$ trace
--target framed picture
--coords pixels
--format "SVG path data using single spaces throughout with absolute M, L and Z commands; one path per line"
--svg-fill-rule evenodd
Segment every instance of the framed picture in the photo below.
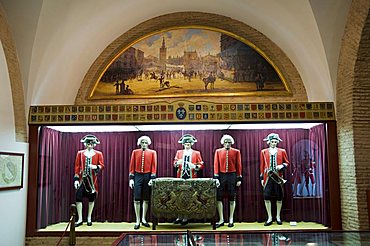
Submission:
M 180 27 L 176 29 L 161 31 L 141 38 L 128 47 L 123 48 L 122 52 L 111 61 L 106 69 L 100 76 L 91 94 L 89 99 L 136 98 L 148 98 L 228 96 L 229 97 L 255 95 L 290 95 L 290 90 L 279 69 L 263 51 L 247 40 L 219 29 L 202 27 L 196 28 Z
M 0 190 L 15 189 L 19 189 L 23 188 L 23 180 L 24 160 L 24 154 L 22 153 L 18 153 L 0 152 Z

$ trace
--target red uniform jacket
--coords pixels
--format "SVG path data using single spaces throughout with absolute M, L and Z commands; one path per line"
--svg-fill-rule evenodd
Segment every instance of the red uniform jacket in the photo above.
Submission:
M 223 173 L 227 173 L 236 172 L 238 178 L 242 176 L 242 168 L 241 155 L 240 150 L 232 148 L 228 150 L 225 149 L 225 148 L 221 148 L 216 150 L 214 158 L 214 176 L 218 176 L 220 172 Z M 226 166 L 226 154 L 228 152 L 228 163 Z
M 303 173 L 304 174 L 307 184 L 309 181 L 310 178 L 313 185 L 315 183 L 314 172 L 314 168 L 316 167 L 316 163 L 311 158 L 307 158 L 307 157 L 301 160 L 301 164 L 303 172 Z
M 270 156 L 269 149 L 267 148 L 262 150 L 261 149 L 260 158 L 260 176 L 263 177 L 263 185 L 264 187 L 267 183 L 268 177 L 268 172 L 270 168 Z M 287 165 L 289 165 L 289 163 L 285 149 L 277 148 L 277 160 L 276 165 L 280 165 L 284 163 Z M 281 171 L 278 172 L 281 177 L 283 176 L 283 172 Z
M 75 177 L 78 177 L 80 184 L 82 181 L 82 177 L 85 167 L 86 159 L 86 155 L 85 157 L 84 153 L 86 150 L 82 150 L 77 153 L 75 161 Z M 103 156 L 102 152 L 96 150 L 92 150 L 96 153 L 92 157 L 91 164 L 100 166 L 99 167 L 99 171 L 101 171 L 104 167 L 104 163 Z M 96 192 L 98 192 L 97 171 L 93 170 L 92 169 L 92 174 L 94 185 Z
M 142 156 L 143 150 L 141 149 L 134 149 L 132 153 L 130 163 L 130 167 L 129 171 L 130 179 L 133 179 L 134 177 L 135 172 L 140 173 L 150 173 L 152 178 L 156 178 L 157 158 L 157 153 L 155 150 L 147 149 L 144 152 L 144 162 L 142 162 Z
M 203 163 L 201 155 L 199 151 L 193 150 L 192 149 L 191 163 L 196 165 L 200 165 L 199 170 L 203 168 Z M 175 157 L 174 164 L 175 165 L 178 160 L 183 159 L 183 156 L 184 150 L 178 150 Z M 182 169 L 182 165 L 179 165 L 178 167 L 177 174 L 177 178 L 179 178 L 181 177 Z M 193 168 L 191 171 L 191 176 L 192 178 L 196 178 L 197 176 L 197 174 L 195 170 Z

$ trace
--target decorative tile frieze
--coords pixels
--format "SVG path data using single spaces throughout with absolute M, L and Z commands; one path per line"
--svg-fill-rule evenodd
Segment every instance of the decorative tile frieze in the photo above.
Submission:
M 334 106 L 332 102 L 318 102 L 270 103 L 225 103 L 225 104 L 206 102 L 201 102 L 177 101 L 172 103 L 134 104 L 110 105 L 75 105 L 31 106 L 29 113 L 29 124 L 75 124 L 110 123 L 153 123 L 157 122 L 168 123 L 180 123 L 191 122 L 213 123 L 229 121 L 234 122 L 262 122 L 285 121 L 326 121 L 335 120 Z

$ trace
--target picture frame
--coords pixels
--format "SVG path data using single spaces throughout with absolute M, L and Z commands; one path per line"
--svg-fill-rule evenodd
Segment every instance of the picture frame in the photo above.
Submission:
M 291 96 L 291 91 L 281 71 L 265 53 L 248 40 L 217 28 L 201 27 L 179 27 L 169 30 L 164 30 L 146 35 L 127 46 L 112 60 L 108 62 L 108 66 L 99 77 L 89 98 L 90 100 L 148 98 L 146 99 L 176 97 L 224 97 L 247 96 Z
M 20 189 L 23 188 L 23 182 L 24 162 L 24 154 L 22 153 L 0 152 L 0 190 Z

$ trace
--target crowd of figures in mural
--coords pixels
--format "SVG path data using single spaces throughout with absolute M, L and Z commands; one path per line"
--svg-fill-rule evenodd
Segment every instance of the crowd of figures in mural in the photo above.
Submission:
M 155 92 L 160 93 L 170 93 L 229 92 L 236 89 L 243 92 L 268 90 L 281 91 L 286 90 L 278 74 L 269 62 L 255 50 L 246 44 L 234 38 L 222 33 L 198 29 L 175 30 L 155 35 L 140 41 L 127 49 L 110 65 L 101 77 L 96 90 L 94 94 L 129 95 L 141 95 Z

